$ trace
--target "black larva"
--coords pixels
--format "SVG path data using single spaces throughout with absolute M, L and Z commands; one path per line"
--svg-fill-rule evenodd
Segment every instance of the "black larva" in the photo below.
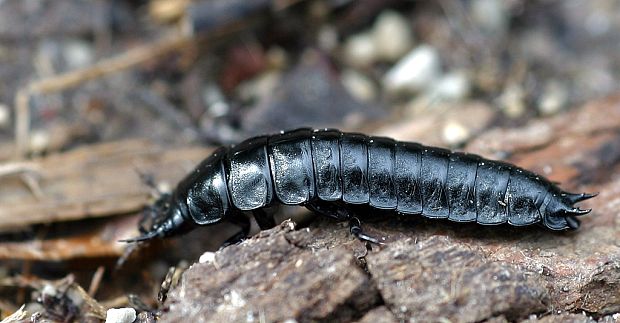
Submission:
M 138 241 L 173 235 L 200 225 L 209 225 L 224 221 L 231 221 L 244 227 L 241 237 L 249 231 L 249 221 L 241 212 L 252 211 L 262 230 L 276 224 L 262 210 L 273 204 L 302 205 L 317 213 L 339 220 L 350 220 L 352 233 L 364 240 L 376 242 L 372 237 L 364 236 L 352 211 L 353 205 L 367 205 L 373 208 L 391 210 L 401 214 L 420 214 L 426 217 L 447 219 L 458 222 L 475 222 L 485 225 L 508 224 L 518 226 L 540 223 L 552 230 L 577 229 L 580 222 L 575 218 L 590 211 L 577 208 L 573 204 L 595 196 L 591 194 L 574 194 L 565 192 L 543 177 L 507 163 L 485 159 L 479 156 L 380 137 L 370 137 L 355 133 L 343 133 L 337 130 L 298 129 L 276 135 L 251 138 L 233 147 L 221 147 L 196 167 L 194 171 L 181 181 L 171 194 L 163 196 L 155 205 L 160 219 L 140 237 L 126 241 Z

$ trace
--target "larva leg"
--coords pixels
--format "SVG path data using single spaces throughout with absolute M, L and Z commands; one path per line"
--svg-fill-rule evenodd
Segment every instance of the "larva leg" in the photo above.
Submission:
M 231 215 L 230 222 L 236 225 L 241 227 L 241 230 L 231 237 L 226 240 L 221 246 L 220 249 L 232 245 L 237 244 L 241 242 L 248 237 L 251 226 L 251 222 L 243 213 L 239 212 Z
M 365 234 L 362 229 L 360 220 L 354 216 L 354 212 L 349 208 L 347 206 L 337 202 L 315 201 L 307 204 L 306 206 L 309 210 L 340 221 L 348 220 L 349 222 L 350 233 L 362 242 L 368 242 L 376 244 L 383 244 L 376 238 Z
M 368 235 L 364 233 L 361 224 L 360 220 L 356 217 L 351 217 L 349 221 L 350 233 L 358 239 L 363 242 L 366 242 L 375 244 L 379 245 L 383 245 L 383 243 L 379 241 L 380 240 L 376 238 Z
M 257 209 L 251 212 L 253 214 L 256 221 L 261 230 L 265 230 L 273 228 L 276 224 L 274 219 L 273 214 L 269 214 L 268 212 L 263 209 Z
M 340 221 L 344 221 L 349 219 L 352 213 L 343 205 L 341 205 L 337 202 L 332 202 L 326 201 L 316 200 L 309 203 L 305 204 L 305 207 L 311 211 L 330 218 Z

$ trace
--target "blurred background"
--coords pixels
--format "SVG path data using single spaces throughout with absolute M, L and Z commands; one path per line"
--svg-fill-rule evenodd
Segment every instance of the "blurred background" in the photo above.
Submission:
M 44 287 L 75 281 L 104 304 L 131 304 L 154 308 L 158 288 L 169 267 L 187 259 L 192 262 L 205 250 L 218 248 L 212 233 L 186 238 L 142 250 L 140 260 L 129 260 L 120 270 L 113 267 L 125 248 L 115 240 L 135 234 L 139 211 L 153 193 L 140 178 L 150 178 L 163 190 L 169 189 L 216 145 L 235 143 L 250 136 L 303 126 L 332 127 L 458 149 L 489 129 L 519 127 L 535 119 L 561 114 L 587 102 L 616 93 L 620 85 L 620 2 L 613 0 L 524 1 L 472 0 L 407 1 L 403 0 L 161 0 L 125 1 L 101 0 L 0 0 L 0 313 L 3 317 L 17 310 L 22 303 L 45 298 Z M 499 149 L 491 157 L 505 157 Z M 235 231 L 226 229 L 221 236 Z

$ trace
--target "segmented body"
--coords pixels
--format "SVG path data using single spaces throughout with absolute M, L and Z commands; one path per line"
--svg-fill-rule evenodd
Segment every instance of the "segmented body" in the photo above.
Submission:
M 475 222 L 485 225 L 507 224 L 519 226 L 541 223 L 553 230 L 576 229 L 580 222 L 574 217 L 590 211 L 575 208 L 572 204 L 593 196 L 588 194 L 573 194 L 564 192 L 545 178 L 511 164 L 485 159 L 479 156 L 419 144 L 332 130 L 298 129 L 274 135 L 251 138 L 233 147 L 222 147 L 205 160 L 179 184 L 170 197 L 165 221 L 152 231 L 162 235 L 169 235 L 185 224 L 207 225 L 223 221 L 241 211 L 259 210 L 273 204 L 302 205 L 325 215 L 344 220 L 348 213 L 338 211 L 350 205 L 366 205 L 378 209 L 392 210 L 397 213 L 445 219 L 460 222 Z

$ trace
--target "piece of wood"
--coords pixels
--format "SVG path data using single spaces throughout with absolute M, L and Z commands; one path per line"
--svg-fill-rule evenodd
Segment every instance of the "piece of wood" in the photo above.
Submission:
M 31 239 L 23 241 L 0 242 L 0 260 L 7 260 L 14 259 L 36 261 L 60 261 L 78 258 L 89 258 L 120 257 L 128 246 L 126 243 L 117 241 L 136 234 L 139 216 L 132 216 L 128 217 L 116 217 L 105 222 L 87 223 L 88 227 L 73 231 L 69 229 L 63 236 L 47 239 Z
M 32 224 L 74 220 L 134 212 L 143 207 L 149 199 L 149 189 L 140 179 L 138 172 L 151 173 L 157 181 L 165 181 L 172 187 L 200 161 L 207 156 L 211 149 L 200 147 L 193 147 L 166 149 L 151 142 L 143 140 L 128 140 L 83 147 L 72 151 L 52 155 L 39 159 L 33 160 L 28 164 L 39 170 L 38 174 L 42 197 L 38 200 L 17 176 L 5 176 L 0 179 L 0 231 Z
M 292 222 L 285 222 L 279 228 L 263 232 L 260 236 L 226 248 L 216 254 L 215 258 L 204 263 L 196 264 L 183 274 L 183 282 L 173 293 L 171 302 L 167 302 L 170 311 L 163 318 L 163 322 L 182 322 L 193 321 L 201 317 L 209 317 L 209 321 L 216 322 L 220 321 L 233 322 L 245 321 L 248 316 L 259 322 L 268 322 L 285 321 L 290 318 L 299 321 L 323 321 L 346 322 L 379 303 L 378 293 L 363 270 L 355 265 L 356 258 L 347 248 L 339 247 L 328 250 L 322 246 L 316 251 L 307 244 L 309 240 L 293 242 Z

